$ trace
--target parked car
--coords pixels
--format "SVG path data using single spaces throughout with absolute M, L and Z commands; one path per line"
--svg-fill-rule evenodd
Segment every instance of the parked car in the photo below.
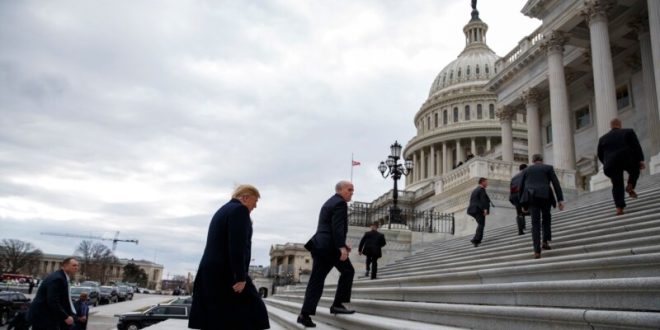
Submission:
M 79 297 L 82 292 L 88 292 L 88 305 L 98 306 L 100 297 L 100 292 L 98 288 L 93 287 L 79 286 L 70 287 L 70 296 L 72 301 L 75 302 L 79 299 Z
M 27 310 L 30 304 L 31 299 L 26 297 L 23 293 L 11 291 L 2 291 L 0 294 L 0 326 L 5 324 L 18 312 Z
M 117 287 L 118 301 L 126 301 L 127 299 L 127 295 L 128 291 L 127 291 L 126 287 L 120 286 Z
M 118 302 L 118 295 L 117 288 L 112 286 L 102 286 L 98 289 L 100 290 L 100 294 L 99 303 L 101 304 L 108 303 L 106 304 L 114 303 Z
M 117 325 L 117 330 L 137 330 L 157 323 L 167 319 L 188 319 L 190 310 L 190 306 L 186 305 L 155 305 L 143 312 L 133 312 L 115 315 L 119 318 Z

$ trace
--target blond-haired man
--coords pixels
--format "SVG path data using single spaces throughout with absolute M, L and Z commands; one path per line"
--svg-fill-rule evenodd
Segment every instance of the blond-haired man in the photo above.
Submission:
M 257 206 L 260 195 L 259 191 L 252 185 L 240 185 L 235 190 L 230 201 L 224 205 L 216 212 L 211 221 L 208 232 L 206 247 L 199 266 L 193 289 L 193 301 L 189 321 L 189 328 L 210 330 L 217 329 L 269 329 L 269 323 L 268 316 L 265 305 L 248 274 L 248 270 L 251 258 L 252 222 L 250 214 Z

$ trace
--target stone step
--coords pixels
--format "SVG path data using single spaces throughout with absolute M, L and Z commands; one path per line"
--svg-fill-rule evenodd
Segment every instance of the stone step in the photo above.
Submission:
M 266 299 L 268 313 L 270 321 L 271 330 L 275 329 L 274 325 L 275 326 L 285 329 L 292 330 L 303 329 L 307 328 L 301 324 L 297 323 L 298 312 L 294 313 L 277 307 L 277 305 L 272 304 L 268 304 L 269 300 Z M 319 322 L 315 320 L 316 325 L 316 329 L 323 330 L 331 330 L 342 329 L 323 323 Z
M 426 263 L 421 262 L 408 264 L 395 268 L 386 268 L 379 272 L 379 276 L 383 277 L 396 276 L 403 273 L 407 273 L 438 269 L 438 267 L 445 269 L 455 267 L 461 267 L 473 265 L 480 265 L 485 268 L 488 264 L 520 260 L 531 260 L 533 255 L 531 238 L 529 240 L 512 243 L 507 247 L 490 249 L 487 243 L 476 248 L 470 245 L 471 251 L 462 251 L 453 258 L 442 258 L 428 257 Z M 552 250 L 543 250 L 541 259 L 577 254 L 589 259 L 589 253 L 610 250 L 651 246 L 660 242 L 660 227 L 655 228 L 648 228 L 631 231 L 626 231 L 594 237 L 573 239 L 565 241 L 566 238 L 558 239 L 552 242 Z
M 347 315 L 334 315 L 329 312 L 331 301 L 322 307 L 317 308 L 316 315 L 312 316 L 313 321 L 319 326 L 319 321 L 341 329 L 352 330 L 416 330 L 455 330 L 460 328 L 449 326 L 444 326 L 437 324 L 431 324 L 408 320 L 406 319 L 386 317 L 369 314 L 358 313 Z M 295 303 L 272 297 L 265 300 L 269 308 L 274 307 L 278 309 L 286 311 L 290 314 L 298 314 L 301 308 L 301 303 Z
M 386 315 L 393 321 L 414 320 L 420 327 L 403 327 L 389 322 L 377 328 L 370 322 L 365 322 L 363 329 L 430 329 L 429 326 L 442 325 L 465 327 L 476 329 L 617 329 L 657 329 L 660 322 L 660 313 L 593 309 L 589 308 L 560 308 L 517 306 L 502 306 L 396 301 L 388 301 L 364 299 L 352 299 L 349 307 L 355 309 L 358 313 L 344 317 L 332 317 L 340 320 L 357 319 L 366 320 L 366 315 Z M 282 297 L 291 300 L 286 302 L 277 297 L 277 306 L 283 306 L 285 302 L 289 310 L 299 310 L 303 298 L 296 296 Z M 318 310 L 325 310 L 332 302 L 332 298 L 323 297 L 320 302 Z M 346 329 L 353 328 L 339 326 Z
M 462 304 L 493 305 L 573 308 L 612 309 L 630 311 L 660 311 L 660 277 L 642 278 L 604 279 L 508 283 L 498 284 L 456 285 L 434 285 L 411 287 L 386 286 L 365 288 L 361 287 L 352 288 L 352 299 L 443 303 Z M 305 288 L 288 291 L 286 294 L 278 295 L 279 299 L 289 299 L 293 297 L 304 298 Z M 323 295 L 328 298 L 332 298 L 335 292 L 335 288 L 324 290 Z

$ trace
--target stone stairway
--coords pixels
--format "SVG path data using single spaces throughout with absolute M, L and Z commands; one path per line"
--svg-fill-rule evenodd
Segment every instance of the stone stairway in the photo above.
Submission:
M 541 259 L 533 259 L 530 233 L 518 237 L 513 218 L 510 226 L 489 229 L 487 219 L 484 241 L 476 249 L 470 242 L 470 236 L 430 244 L 410 257 L 399 260 L 379 271 L 379 280 L 360 279 L 355 280 L 350 308 L 357 310 L 356 314 L 345 316 L 331 316 L 328 309 L 334 295 L 335 285 L 327 285 L 314 319 L 320 329 L 446 329 L 450 328 L 499 329 L 660 329 L 660 183 L 660 174 L 643 178 L 638 188 L 639 198 L 628 202 L 625 215 L 615 216 L 611 194 L 601 191 L 569 203 L 564 212 L 553 212 L 553 233 L 552 250 L 543 250 Z M 272 320 L 287 329 L 303 328 L 295 323 L 303 299 L 305 286 L 284 289 L 266 301 Z M 528 219 L 527 233 L 531 227 Z

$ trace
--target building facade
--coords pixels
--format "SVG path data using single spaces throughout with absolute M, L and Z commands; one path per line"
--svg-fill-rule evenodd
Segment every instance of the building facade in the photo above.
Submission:
M 288 243 L 284 244 L 278 244 L 271 246 L 270 253 L 270 277 L 276 277 L 285 279 L 285 282 L 292 283 L 300 283 L 300 274 L 310 274 L 312 267 L 312 260 L 311 253 L 304 248 L 304 244 L 298 243 Z

